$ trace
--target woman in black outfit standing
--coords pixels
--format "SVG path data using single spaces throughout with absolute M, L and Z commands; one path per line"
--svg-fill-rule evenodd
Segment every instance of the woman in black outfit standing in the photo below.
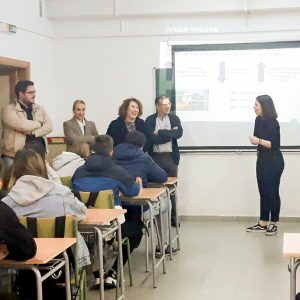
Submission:
M 256 171 L 258 187 L 260 195 L 260 220 L 257 224 L 246 229 L 247 232 L 265 232 L 266 235 L 272 235 L 276 234 L 278 230 L 277 223 L 279 221 L 280 207 L 281 203 L 279 193 L 280 178 L 284 168 L 284 162 L 282 154 L 280 150 L 280 127 L 277 118 L 277 113 L 272 98 L 267 95 L 257 96 L 255 103 L 254 110 L 257 116 L 255 122 L 254 135 L 249 137 L 250 143 L 257 146 L 257 158 Z

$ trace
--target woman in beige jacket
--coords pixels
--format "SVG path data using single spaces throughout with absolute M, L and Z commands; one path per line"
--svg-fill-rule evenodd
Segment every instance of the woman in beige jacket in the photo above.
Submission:
M 67 151 L 73 152 L 72 148 L 79 144 L 85 144 L 90 147 L 94 143 L 95 137 L 99 135 L 96 127 L 94 122 L 85 120 L 85 114 L 86 106 L 84 100 L 76 100 L 73 105 L 73 113 L 74 115 L 72 119 L 63 123 L 64 132 L 66 139 Z

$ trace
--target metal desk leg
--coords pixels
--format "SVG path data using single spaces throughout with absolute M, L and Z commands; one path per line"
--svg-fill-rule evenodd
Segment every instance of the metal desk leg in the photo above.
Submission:
M 41 300 L 43 299 L 42 290 L 42 283 L 41 274 L 37 267 L 33 266 L 30 269 L 34 272 L 36 279 L 37 298 L 37 300 Z
M 64 250 L 63 255 L 65 262 L 65 282 L 66 294 L 66 298 L 67 300 L 71 300 L 71 295 L 70 282 L 70 278 L 69 261 L 68 256 L 66 252 Z
M 96 229 L 98 240 L 98 248 L 99 262 L 100 286 L 100 299 L 103 300 L 104 300 L 104 272 L 103 253 L 103 241 L 102 234 L 101 230 L 97 227 L 94 227 L 95 231 Z
M 298 260 L 294 258 L 290 258 L 290 300 L 295 300 L 296 296 L 296 275 L 297 269 L 300 264 L 300 260 Z
M 171 197 L 170 190 L 167 186 L 166 188 L 167 196 L 169 200 L 167 211 L 168 220 L 169 234 L 169 239 L 170 255 L 170 260 L 174 259 L 173 258 L 172 243 L 171 230 L 172 232 L 171 227 L 171 214 L 170 207 L 172 204 L 171 205 L 171 200 L 170 195 Z
M 123 261 L 122 244 L 121 223 L 120 225 L 119 220 L 117 220 L 117 224 L 118 226 L 117 230 L 118 242 L 118 255 L 120 272 L 121 288 L 121 296 L 117 299 L 125 299 L 125 293 L 124 278 Z
M 155 258 L 155 246 L 154 225 L 153 219 L 154 217 L 153 207 L 151 201 L 146 201 L 147 205 L 148 203 L 150 214 L 150 235 L 151 245 L 152 267 L 153 283 L 153 287 L 156 288 L 156 275 Z
M 176 227 L 177 243 L 177 247 L 179 251 L 180 249 L 180 243 L 179 228 L 179 224 L 178 211 L 177 194 L 177 187 L 175 183 L 174 185 L 174 191 L 173 191 L 175 196 L 175 200 L 176 212 Z
M 163 274 L 166 274 L 165 257 L 165 250 L 164 245 L 165 247 L 164 235 L 163 224 L 162 211 L 162 207 L 160 203 L 159 213 L 161 226 L 161 231 L 160 233 L 161 237 L 161 241 L 162 257 L 161 257 L 163 264 Z

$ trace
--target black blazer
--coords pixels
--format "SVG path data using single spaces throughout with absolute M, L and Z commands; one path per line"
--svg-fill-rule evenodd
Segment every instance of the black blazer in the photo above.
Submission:
M 20 223 L 18 218 L 12 209 L 5 204 L 4 202 L 0 201 L 0 243 L 4 243 L 7 247 L 9 252 L 8 259 L 21 260 L 25 260 L 33 257 L 36 253 L 36 245 L 34 240 L 32 236 L 28 230 Z
M 181 125 L 181 122 L 178 116 L 171 114 L 168 115 L 170 120 L 171 128 L 171 130 L 164 129 L 162 130 L 158 130 L 158 134 L 156 135 L 152 133 L 155 131 L 157 114 L 156 113 L 154 114 L 149 116 L 146 120 L 146 124 L 147 124 L 150 131 L 150 133 L 151 139 L 148 147 L 149 151 L 149 154 L 152 155 L 153 153 L 153 145 L 162 144 L 172 141 L 172 157 L 174 162 L 178 165 L 179 163 L 180 157 L 177 139 L 181 138 L 183 133 L 183 129 Z M 177 127 L 177 129 L 173 128 Z
M 109 126 L 106 133 L 112 137 L 114 141 L 114 146 L 125 142 L 126 141 L 126 137 L 128 133 L 129 132 L 125 123 L 125 120 L 120 117 L 116 118 L 118 119 L 112 121 Z M 135 121 L 135 124 L 136 130 L 142 132 L 146 137 L 146 144 L 144 147 L 144 152 L 148 151 L 148 144 L 150 140 L 150 133 L 145 121 L 137 117 Z

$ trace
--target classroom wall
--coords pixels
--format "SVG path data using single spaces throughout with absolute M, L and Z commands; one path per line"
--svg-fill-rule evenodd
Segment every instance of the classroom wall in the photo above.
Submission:
M 40 17 L 39 4 L 39 0 L 28 0 L 24 1 L 18 0 L 9 0 L 6 1 L 0 0 L 0 22 L 6 22 L 17 26 L 17 34 L 9 34 L 0 32 L 0 56 L 31 62 L 31 78 L 35 83 L 37 91 L 37 101 L 49 111 L 49 103 L 53 102 L 58 91 L 53 91 L 55 70 L 54 61 L 54 53 L 53 30 L 51 22 L 44 17 Z M 56 111 L 50 111 L 53 116 Z
M 118 107 L 123 99 L 134 96 L 142 100 L 144 104 L 144 116 L 154 112 L 153 68 L 161 66 L 159 49 L 162 41 L 171 44 L 183 41 L 222 42 L 289 40 L 299 39 L 300 6 L 297 1 L 250 1 L 226 1 L 226 6 L 222 0 L 204 1 L 147 1 L 141 0 L 103 1 L 50 0 L 45 2 L 45 14 L 49 19 L 42 19 L 37 27 L 30 23 L 26 23 L 21 14 L 9 20 L 22 27 L 16 35 L 4 35 L 0 33 L 0 55 L 32 61 L 32 79 L 37 82 L 38 102 L 44 105 L 54 121 L 55 129 L 52 135 L 62 135 L 62 122 L 72 116 L 71 107 L 73 101 L 78 98 L 85 99 L 87 103 L 87 117 L 95 121 L 100 132 L 104 133 L 110 121 L 116 117 Z M 242 216 L 257 216 L 259 202 L 255 176 L 255 157 L 253 153 L 237 154 L 233 153 L 201 154 L 183 154 L 179 171 L 179 212 L 183 215 Z M 297 183 L 299 160 L 299 154 L 285 154 L 286 166 L 282 180 L 281 192 L 283 201 L 282 216 L 299 216 L 298 199 L 300 187 Z M 38 1 L 32 1 L 32 5 L 36 5 Z M 13 12 L 7 10 L 8 16 Z

